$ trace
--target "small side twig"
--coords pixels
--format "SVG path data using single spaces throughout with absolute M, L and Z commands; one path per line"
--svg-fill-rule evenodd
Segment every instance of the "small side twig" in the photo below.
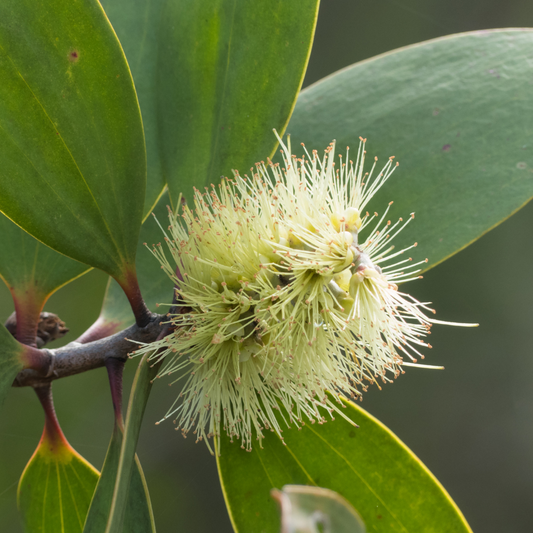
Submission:
M 46 344 L 62 337 L 70 331 L 65 324 L 56 314 L 48 312 L 41 312 L 39 318 L 36 334 L 35 343 L 30 344 L 39 348 L 43 348 Z M 4 325 L 13 336 L 17 338 L 17 315 L 14 311 L 8 318 Z

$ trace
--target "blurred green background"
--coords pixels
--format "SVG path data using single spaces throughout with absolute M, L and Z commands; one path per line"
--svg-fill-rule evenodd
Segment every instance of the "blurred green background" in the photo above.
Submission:
M 476 330 L 434 326 L 427 363 L 445 365 L 445 371 L 410 369 L 392 386 L 368 391 L 361 405 L 392 429 L 421 459 L 449 491 L 475 532 L 527 533 L 533 530 L 533 517 L 530 510 L 533 494 L 533 363 L 531 348 L 533 341 L 533 203 L 468 248 L 426 274 L 424 279 L 405 288 L 420 300 L 433 301 L 439 319 L 481 323 Z M 523 0 L 456 0 L 444 2 L 433 0 L 322 0 L 315 42 L 305 82 L 305 86 L 349 64 L 409 44 L 452 33 L 487 28 L 533 26 L 533 3 Z M 203 444 L 195 445 L 191 437 L 185 441 L 170 423 L 153 425 L 164 414 L 175 393 L 162 382 L 155 387 L 149 403 L 138 450 L 150 489 L 159 533 L 181 531 L 230 533 L 231 528 L 218 482 L 215 461 Z M 54 391 L 59 419 L 70 443 L 96 467 L 101 468 L 114 418 L 104 369 L 56 382 Z M 16 508 L 16 488 L 21 472 L 40 439 L 43 416 L 33 391 L 27 389 L 13 389 L 5 404 L 0 421 L 0 533 L 18 533 L 22 531 Z M 106 275 L 93 271 L 54 294 L 45 309 L 59 314 L 72 329 L 63 343 L 73 340 L 96 319 L 105 287 Z M 7 288 L 0 286 L 0 320 L 5 320 L 13 308 Z M 127 364 L 125 391 L 131 382 L 136 362 Z M 527 143 L 525 155 L 533 163 L 531 143 Z M 416 222 L 409 228 L 416 239 Z M 366 132 L 354 131 L 355 139 Z

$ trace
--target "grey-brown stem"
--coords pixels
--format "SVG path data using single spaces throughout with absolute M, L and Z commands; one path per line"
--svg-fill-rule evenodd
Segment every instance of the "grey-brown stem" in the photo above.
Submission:
M 129 353 L 135 350 L 137 345 L 133 341 L 148 343 L 155 341 L 165 326 L 162 322 L 168 321 L 167 315 L 157 315 L 153 314 L 148 324 L 141 328 L 135 325 L 111 336 L 85 344 L 74 342 L 57 349 L 43 349 L 50 357 L 50 364 L 46 372 L 38 372 L 34 370 L 24 370 L 19 373 L 14 381 L 13 386 L 21 387 L 26 386 L 38 386 L 54 380 L 105 366 L 107 358 L 116 358 L 120 360 L 126 360 Z

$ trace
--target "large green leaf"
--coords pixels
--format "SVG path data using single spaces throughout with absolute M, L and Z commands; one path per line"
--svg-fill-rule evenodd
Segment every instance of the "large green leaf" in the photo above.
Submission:
M 145 0 L 137 1 L 133 9 L 131 0 L 102 0 L 101 3 L 115 30 L 127 57 L 134 81 L 141 109 L 146 142 L 147 162 L 147 182 L 144 213 L 148 214 L 155 204 L 165 185 L 158 142 L 157 101 L 157 75 L 158 63 L 157 59 L 160 39 L 159 24 L 161 17 L 161 11 L 166 0 Z M 176 124 L 176 129 L 181 126 Z
M 154 217 L 150 216 L 145 221 L 142 227 L 137 252 L 137 273 L 143 296 L 150 311 L 164 313 L 168 311 L 168 306 L 159 308 L 158 304 L 171 304 L 173 296 L 173 283 L 161 269 L 160 264 L 146 247 L 144 243 L 151 245 L 163 242 L 164 235 Z M 133 321 L 133 315 L 128 301 L 120 287 L 114 280 L 110 279 L 107 288 L 100 315 L 96 322 L 86 334 L 91 335 L 95 333 L 104 336 L 110 335 L 131 325 Z M 155 216 L 163 228 L 168 228 L 168 211 L 169 199 L 168 194 L 163 194 L 153 212 Z
M 71 447 L 60 432 L 51 431 L 47 425 L 37 449 L 26 467 L 20 481 L 18 491 L 18 503 L 26 533 L 81 533 L 90 502 L 100 474 Z
M 35 338 L 35 331 L 43 305 L 51 294 L 62 286 L 86 272 L 90 268 L 85 265 L 58 253 L 38 241 L 0 214 L 0 248 L 2 252 L 0 256 L 0 275 L 10 290 L 13 297 L 17 314 L 17 336 L 21 342 L 33 342 Z
M 262 450 L 257 443 L 249 454 L 225 437 L 218 441 L 217 458 L 222 487 L 235 530 L 239 532 L 275 533 L 279 530 L 275 507 L 269 503 L 269 490 L 289 484 L 303 484 L 320 486 L 336 491 L 357 509 L 365 524 L 368 532 L 384 532 L 465 533 L 471 531 L 460 512 L 443 488 L 427 469 L 397 437 L 373 417 L 352 403 L 346 402 L 344 413 L 361 427 L 356 428 L 341 417 L 322 425 L 307 425 L 300 431 L 287 429 L 283 434 L 286 446 L 273 433 L 264 440 Z
M 391 216 L 406 216 L 416 211 L 415 222 L 395 240 L 398 248 L 418 242 L 419 246 L 411 254 L 429 258 L 428 267 L 435 265 L 466 246 L 516 211 L 533 196 L 533 161 L 531 140 L 533 136 L 533 92 L 531 88 L 531 51 L 533 44 L 533 30 L 493 30 L 454 35 L 411 46 L 364 61 L 328 77 L 303 91 L 299 98 L 288 128 L 294 144 L 305 142 L 308 149 L 324 149 L 332 139 L 337 139 L 337 152 L 343 153 L 347 145 L 357 149 L 358 136 L 368 137 L 368 155 L 378 156 L 384 161 L 393 154 L 400 163 L 398 170 L 369 206 L 381 213 L 390 201 L 394 201 Z
M 277 144 L 271 128 L 283 131 L 288 121 L 304 76 L 313 38 L 318 8 L 318 0 L 301 0 L 297 2 L 282 0 L 215 0 L 208 2 L 193 0 L 168 0 L 161 20 L 159 32 L 157 92 L 160 147 L 163 167 L 173 204 L 181 192 L 190 197 L 193 184 L 200 188 L 237 169 L 243 173 L 255 163 L 272 154 Z
M 9 391 L 16 376 L 25 366 L 24 355 L 25 348 L 12 337 L 11 333 L 0 323 L 0 409 Z
M 105 530 L 107 520 L 113 499 L 113 494 L 119 461 L 121 447 L 123 442 L 123 431 L 116 423 L 101 474 L 87 517 L 83 531 L 85 533 L 100 533 Z M 125 533 L 146 533 L 155 532 L 155 527 L 149 495 L 143 471 L 137 456 L 135 456 L 129 487 L 125 487 L 128 494 L 123 526 L 121 530 Z
M 0 3 L 0 184 L 0 210 L 36 238 L 64 254 L 106 271 L 126 284 L 128 275 L 134 277 L 134 262 L 144 198 L 146 165 L 143 133 L 139 109 L 130 73 L 118 40 L 97 0 L 6 0 Z

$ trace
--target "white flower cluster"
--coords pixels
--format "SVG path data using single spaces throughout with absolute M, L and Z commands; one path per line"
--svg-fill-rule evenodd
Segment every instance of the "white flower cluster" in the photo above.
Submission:
M 403 372 L 402 368 L 423 358 L 418 347 L 430 347 L 423 339 L 433 321 L 423 311 L 432 309 L 398 290 L 397 283 L 418 278 L 419 265 L 403 255 L 408 249 L 393 252 L 392 240 L 413 218 L 392 224 L 387 218 L 388 206 L 382 217 L 364 211 L 369 201 L 397 167 L 392 157 L 378 174 L 375 161 L 369 173 L 364 173 L 365 141 L 361 140 L 356 160 L 334 164 L 334 142 L 320 158 L 316 151 L 297 159 L 280 139 L 285 167 L 269 162 L 257 164 L 251 177 L 235 176 L 203 192 L 195 190 L 194 209 L 184 206 L 181 214 L 170 212 L 170 225 L 165 239 L 173 259 L 172 265 L 160 244 L 152 251 L 174 282 L 181 314 L 170 316 L 173 332 L 158 342 L 140 347 L 135 354 L 150 352 L 154 362 L 162 361 L 159 376 L 174 374 L 182 381 L 181 392 L 165 418 L 172 417 L 185 435 L 192 431 L 199 441 L 224 432 L 240 440 L 249 451 L 254 435 L 261 441 L 265 430 L 275 431 L 282 439 L 282 427 L 325 421 L 324 413 L 342 412 L 325 391 L 357 398 L 369 383 L 386 382 Z

